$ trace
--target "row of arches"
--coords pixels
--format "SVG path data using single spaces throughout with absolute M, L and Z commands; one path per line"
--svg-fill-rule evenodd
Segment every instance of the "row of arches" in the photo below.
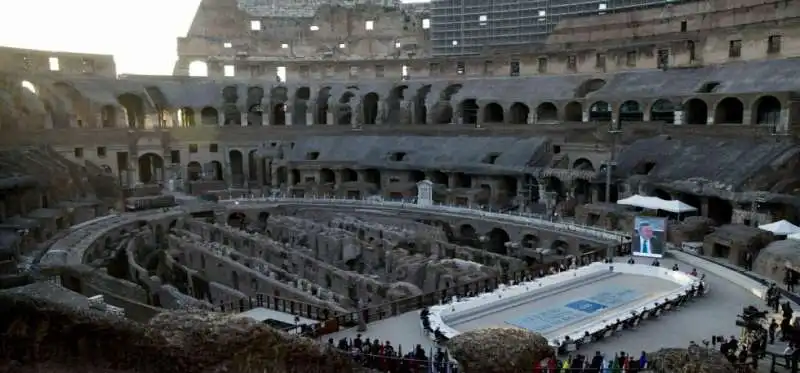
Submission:
M 475 245 L 481 245 L 487 250 L 493 253 L 503 255 L 509 255 L 509 246 L 512 241 L 507 231 L 498 227 L 493 228 L 483 236 L 479 235 L 475 227 L 470 224 L 462 224 L 458 229 L 460 238 Z M 558 239 L 553 241 L 545 248 L 540 247 L 541 242 L 539 238 L 532 234 L 525 234 L 518 244 L 521 248 L 528 249 L 535 249 L 539 248 L 546 249 L 548 254 L 565 255 L 569 254 L 570 246 L 566 241 Z M 537 258 L 531 258 L 536 262 Z

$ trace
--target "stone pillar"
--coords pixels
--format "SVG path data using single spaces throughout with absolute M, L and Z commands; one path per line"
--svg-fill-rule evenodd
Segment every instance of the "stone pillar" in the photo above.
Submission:
M 277 167 L 273 167 L 271 170 L 270 179 L 270 183 L 272 188 L 276 188 L 280 187 L 278 177 Z
M 256 177 L 257 179 L 255 185 L 257 188 L 262 189 L 264 185 L 263 186 L 264 174 L 264 163 L 265 161 L 263 157 L 257 156 L 256 156 L 254 160 L 256 163 Z
M 683 125 L 684 123 L 685 118 L 684 117 L 684 113 L 682 109 L 679 108 L 674 111 L 674 125 Z
M 449 173 L 448 176 L 448 189 L 452 189 L 451 190 L 456 188 L 456 184 L 457 180 L 456 175 L 455 173 Z
M 241 126 L 244 127 L 249 126 L 248 117 L 248 113 L 246 112 L 244 112 L 240 114 L 241 120 L 240 118 L 241 124 Z
M 288 168 L 288 165 L 287 168 L 287 177 L 289 186 L 293 186 L 299 181 L 295 180 L 294 174 L 291 169 Z
M 294 124 L 293 121 L 293 107 L 288 104 L 284 104 L 285 106 L 284 105 L 285 114 L 284 112 L 286 126 L 291 126 Z
M 195 126 L 199 126 L 203 124 L 202 119 L 202 115 L 200 110 L 195 110 L 193 116 L 194 124 Z
M 327 125 L 335 125 L 335 119 L 336 119 L 333 113 L 329 110 L 327 111 L 326 112 L 326 121 Z
M 541 203 L 545 203 L 547 198 L 546 197 L 546 184 L 541 182 L 538 185 L 539 199 Z
M 643 113 L 643 122 L 647 122 L 651 121 L 651 114 L 650 110 L 645 110 Z
M 789 127 L 791 113 L 789 108 L 784 108 L 780 111 L 780 115 L 778 123 L 776 127 L 776 133 L 781 134 L 789 134 L 790 125 Z
M 706 197 L 701 197 L 701 216 L 702 216 L 707 218 L 709 213 L 709 199 Z
M 706 125 L 711 125 L 715 124 L 714 111 L 716 110 L 714 110 L 716 106 L 714 105 L 709 105 L 707 115 L 707 121 Z
M 316 105 L 310 105 L 312 106 L 308 107 L 305 114 L 306 118 L 306 125 L 309 126 L 315 125 L 316 115 L 315 117 L 316 109 Z
M 225 116 L 222 110 L 220 109 L 218 109 L 218 118 L 217 116 L 218 122 L 218 126 L 222 127 L 223 126 L 225 125 Z
M 591 186 L 591 201 L 592 203 L 596 203 L 600 201 L 600 198 L 601 192 L 605 192 L 601 190 L 601 186 L 598 184 L 596 184 Z M 605 202 L 608 203 L 608 201 Z
M 587 123 L 585 122 L 589 122 L 590 117 L 590 113 L 589 112 L 590 108 L 586 108 L 582 113 L 582 122 Z

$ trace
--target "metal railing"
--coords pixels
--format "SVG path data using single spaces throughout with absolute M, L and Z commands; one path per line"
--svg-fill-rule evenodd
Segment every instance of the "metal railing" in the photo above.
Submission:
M 352 205 L 423 211 L 431 211 L 458 216 L 477 217 L 484 219 L 491 219 L 538 226 L 561 232 L 566 232 L 590 236 L 618 242 L 624 242 L 630 238 L 624 233 L 576 223 L 548 219 L 541 215 L 509 212 L 503 213 L 495 212 L 468 206 L 458 206 L 434 203 L 429 205 L 414 203 L 373 199 L 354 199 L 327 197 L 307 197 L 303 198 L 285 197 L 253 197 L 251 198 L 239 198 L 220 200 L 219 203 L 231 203 L 235 204 L 281 202 L 301 204 L 336 205 Z

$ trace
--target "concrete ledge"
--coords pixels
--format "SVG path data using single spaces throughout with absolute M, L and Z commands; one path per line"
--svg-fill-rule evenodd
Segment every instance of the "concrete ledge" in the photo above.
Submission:
M 668 253 L 678 260 L 690 264 L 694 267 L 699 267 L 715 275 L 725 279 L 741 287 L 750 292 L 758 298 L 765 299 L 767 287 L 761 283 L 746 276 L 736 271 L 707 259 L 682 252 L 680 251 L 672 250 Z

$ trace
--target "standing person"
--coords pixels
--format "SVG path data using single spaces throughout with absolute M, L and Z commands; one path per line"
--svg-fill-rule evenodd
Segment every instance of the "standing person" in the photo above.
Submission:
M 744 257 L 744 269 L 748 271 L 752 271 L 752 265 L 753 259 L 752 254 L 748 251 L 746 251 Z

